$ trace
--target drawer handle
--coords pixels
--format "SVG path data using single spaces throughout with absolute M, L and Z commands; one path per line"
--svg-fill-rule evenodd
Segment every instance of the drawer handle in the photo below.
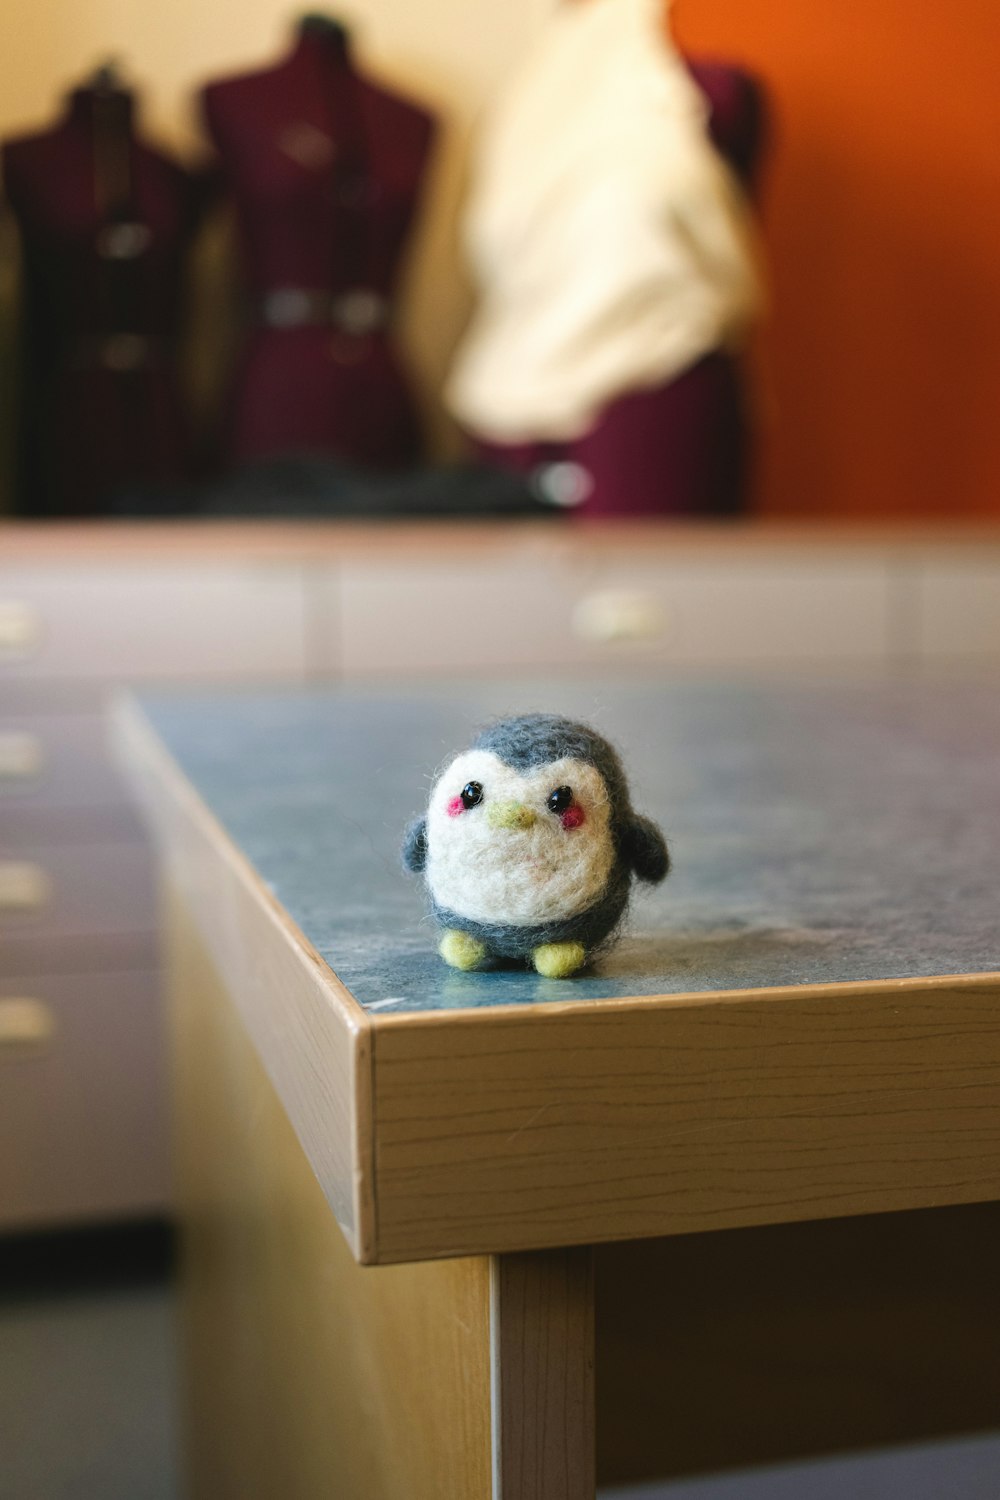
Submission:
M 29 733 L 17 731 L 0 731 L 0 782 L 34 779 L 40 775 L 44 760 L 42 742 L 39 736 Z
M 0 1058 L 45 1050 L 51 1043 L 57 1031 L 57 1023 L 51 1008 L 40 999 L 16 997 L 0 999 Z
M 38 611 L 32 606 L 24 601 L 0 599 L 0 660 L 22 658 L 30 654 L 41 638 L 41 620 Z
M 29 910 L 41 908 L 49 901 L 51 893 L 51 882 L 46 872 L 40 865 L 30 862 L 0 861 L 0 910 Z
M 651 595 L 640 591 L 620 589 L 597 590 L 579 600 L 573 612 L 573 628 L 579 638 L 604 643 L 618 641 L 645 640 L 663 636 L 667 632 L 668 620 L 666 611 L 657 599 Z

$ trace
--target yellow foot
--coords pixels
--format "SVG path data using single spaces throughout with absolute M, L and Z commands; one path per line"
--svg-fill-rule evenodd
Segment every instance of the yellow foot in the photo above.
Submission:
M 586 952 L 582 944 L 573 942 L 567 942 L 542 945 L 533 951 L 532 960 L 538 973 L 549 978 L 567 978 L 582 968 L 586 960 Z
M 472 970 L 486 958 L 487 954 L 486 946 L 467 933 L 459 930 L 446 930 L 442 936 L 438 950 L 441 957 L 451 966 L 461 970 Z

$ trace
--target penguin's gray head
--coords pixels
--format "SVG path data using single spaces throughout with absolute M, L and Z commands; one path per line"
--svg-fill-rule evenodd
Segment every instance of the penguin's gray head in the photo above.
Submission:
M 667 868 L 666 850 L 659 832 L 632 812 L 625 776 L 614 748 L 591 728 L 554 715 L 530 714 L 490 724 L 438 777 L 431 794 L 424 833 L 426 877 L 436 904 L 458 915 L 481 922 L 530 925 L 576 917 L 598 902 L 623 865 L 647 879 L 661 879 Z M 644 861 L 639 846 L 643 829 L 652 830 L 656 846 Z

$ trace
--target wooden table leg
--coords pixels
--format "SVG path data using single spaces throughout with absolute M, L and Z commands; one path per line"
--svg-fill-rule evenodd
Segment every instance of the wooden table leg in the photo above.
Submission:
M 363 1268 L 354 1259 L 182 898 L 174 894 L 170 906 L 171 965 L 177 1035 L 176 1085 L 178 1188 L 182 1238 L 181 1316 L 189 1492 L 202 1500 L 490 1500 L 490 1259 L 486 1257 Z
M 373 1268 L 359 1267 L 354 1260 L 181 897 L 172 891 L 168 909 L 177 1047 L 179 1206 L 183 1231 L 183 1319 L 192 1492 L 213 1500 L 312 1500 L 325 1493 L 351 1500 L 487 1500 L 564 1500 L 595 1500 L 594 1258 L 590 1249 L 557 1250 Z
M 491 1261 L 491 1345 L 494 1477 L 493 1500 L 593 1500 L 595 1493 L 594 1288 L 593 1252 L 588 1247 L 497 1256 Z

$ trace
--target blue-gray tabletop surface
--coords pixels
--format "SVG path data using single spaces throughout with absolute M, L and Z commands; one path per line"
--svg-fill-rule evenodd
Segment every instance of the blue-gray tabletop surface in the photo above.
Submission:
M 1000 692 L 989 683 L 841 682 L 805 683 L 562 683 L 145 697 L 143 711 L 184 773 L 300 929 L 362 1005 L 385 1013 L 1000 971 Z M 538 709 L 583 718 L 619 745 L 629 774 L 635 806 L 661 823 L 670 843 L 675 868 L 663 886 L 638 889 L 624 938 L 589 972 L 569 980 L 548 980 L 522 968 L 460 974 L 441 962 L 421 880 L 402 873 L 399 850 L 406 821 L 422 811 L 434 773 L 486 721 L 506 713 Z

